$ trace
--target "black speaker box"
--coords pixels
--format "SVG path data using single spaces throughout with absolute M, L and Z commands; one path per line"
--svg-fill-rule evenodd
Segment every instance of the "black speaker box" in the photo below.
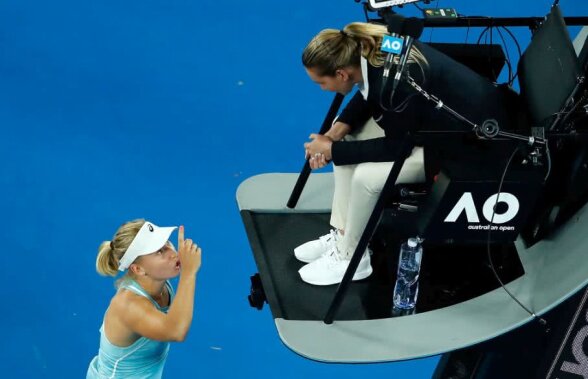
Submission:
M 496 81 L 505 64 L 505 55 L 501 46 L 496 44 L 480 44 L 448 43 L 430 43 L 429 45 L 455 60 L 468 67 L 482 76 L 486 77 L 492 81 Z

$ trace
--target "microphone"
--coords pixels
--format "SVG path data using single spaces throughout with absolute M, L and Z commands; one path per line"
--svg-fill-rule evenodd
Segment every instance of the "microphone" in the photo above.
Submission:
M 400 35 L 403 30 L 403 26 L 405 18 L 399 14 L 392 13 L 383 15 L 386 22 L 388 33 L 396 37 Z
M 390 70 L 394 62 L 394 56 L 400 54 L 403 44 L 403 40 L 400 36 L 402 31 L 405 18 L 403 16 L 396 14 L 386 14 L 384 18 L 386 22 L 388 32 L 390 36 L 384 36 L 382 44 L 381 50 L 388 53 L 385 60 L 383 73 L 384 81 L 386 81 L 389 75 Z
M 410 17 L 404 22 L 402 34 L 405 36 L 405 44 L 399 59 L 399 63 L 393 81 L 392 89 L 390 98 L 392 98 L 399 83 L 405 68 L 406 63 L 410 54 L 413 44 L 414 40 L 420 37 L 424 28 L 424 23 L 419 19 L 414 17 Z

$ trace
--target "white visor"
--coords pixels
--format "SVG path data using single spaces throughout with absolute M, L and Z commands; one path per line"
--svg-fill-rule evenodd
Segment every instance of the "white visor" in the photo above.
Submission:
M 177 227 L 159 227 L 150 222 L 146 221 L 137 234 L 121 259 L 119 263 L 119 271 L 124 271 L 134 262 L 137 257 L 153 253 L 157 251 L 163 247 L 169 239 L 170 235 Z

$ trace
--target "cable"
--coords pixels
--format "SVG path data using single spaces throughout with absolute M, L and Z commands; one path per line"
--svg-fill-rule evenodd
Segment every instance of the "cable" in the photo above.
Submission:
M 491 226 L 488 230 L 487 247 L 487 253 L 490 266 L 494 275 L 502 287 L 509 296 L 521 307 L 543 326 L 547 325 L 547 321 L 541 317 L 537 315 L 518 300 L 507 288 L 500 278 L 494 266 L 491 255 L 490 243 L 491 241 Z M 490 222 L 490 226 L 494 225 L 493 224 L 494 217 L 496 213 L 496 208 L 499 201 L 500 195 L 506 174 L 511 163 L 516 154 L 521 148 L 520 144 L 516 148 L 511 155 L 504 169 L 499 185 L 496 197 L 496 201 L 494 205 L 493 210 L 492 216 Z
M 551 158 L 548 140 L 545 144 L 545 148 L 547 160 L 547 166 L 548 164 L 546 175 L 544 178 L 544 182 L 546 182 L 550 175 L 552 166 Z
M 488 31 L 490 27 L 488 26 L 484 28 L 480 34 L 476 43 L 477 45 L 481 45 L 480 44 L 482 37 L 486 36 L 487 38 L 486 34 Z M 487 43 L 486 39 L 484 42 L 485 43 Z
M 492 26 L 488 26 L 484 28 L 480 34 L 476 43 L 479 46 L 483 36 L 484 38 L 484 45 L 487 45 L 487 34 L 491 27 Z
M 468 26 L 466 32 L 465 42 L 463 43 L 467 44 L 468 43 L 468 39 L 471 26 L 471 21 L 472 20 L 468 19 Z M 461 15 L 460 17 L 462 17 Z
M 493 35 L 494 27 L 491 23 L 490 30 L 490 43 L 491 44 L 487 45 L 487 51 L 490 52 L 493 44 Z M 498 78 L 498 74 L 494 71 L 494 69 L 492 65 L 490 54 L 488 54 L 488 62 L 490 66 L 492 73 L 493 77 L 494 77 Z
M 458 14 L 458 17 L 465 18 L 467 19 L 468 24 L 466 32 L 465 44 L 469 43 L 468 42 L 470 29 L 471 29 L 471 20 L 474 19 L 490 19 L 490 17 L 484 16 L 467 16 L 463 14 Z M 479 45 L 479 40 L 478 43 Z
M 506 55 L 506 62 L 508 70 L 508 77 L 509 79 L 507 84 L 510 86 L 512 82 L 512 66 L 508 47 L 505 40 L 500 28 L 497 28 L 498 33 L 502 41 L 502 43 L 504 47 Z
M 501 29 L 508 33 L 510 37 L 515 44 L 519 55 L 519 61 L 522 56 L 522 53 L 520 45 L 518 41 L 512 32 L 508 28 L 503 26 L 496 27 L 496 29 L 500 37 L 505 50 L 506 56 L 506 63 L 509 74 L 508 73 L 509 78 L 507 83 L 510 87 L 518 75 L 518 72 L 513 75 L 513 71 L 514 73 L 512 62 L 507 44 Z M 482 42 L 482 38 L 484 38 L 484 44 L 488 43 L 489 38 L 491 46 L 493 43 L 493 38 L 494 26 L 490 25 L 481 30 L 480 34 L 476 43 L 478 46 Z M 493 67 L 491 67 L 493 75 L 497 76 Z M 480 17 L 478 18 L 489 18 L 487 17 Z M 466 34 L 466 42 L 468 37 Z M 469 18 L 475 17 L 473 15 Z M 468 27 L 468 34 L 469 32 L 469 25 Z M 475 16 L 477 18 L 479 16 Z
M 493 25 L 491 24 L 485 28 L 484 29 L 480 34 L 479 36 L 476 44 L 479 46 L 482 39 L 483 36 L 484 38 L 484 45 L 487 45 L 489 50 L 490 49 L 493 42 Z M 494 70 L 493 65 L 492 67 L 491 61 L 490 54 L 488 54 L 488 60 L 490 67 L 493 76 L 497 77 L 498 76 Z M 488 45 L 488 32 L 490 32 L 490 45 Z
M 399 113 L 404 111 L 408 106 L 410 100 L 414 97 L 418 95 L 419 94 L 411 94 L 401 103 L 396 107 L 393 110 L 394 112 Z M 420 85 L 425 85 L 427 81 L 426 80 L 425 70 L 424 69 L 419 62 L 415 62 L 411 64 L 416 64 L 420 70 L 423 81 Z M 389 101 L 391 105 L 393 100 L 392 96 Z
M 510 29 L 504 26 L 497 27 L 500 28 L 507 32 L 516 46 L 519 56 L 519 62 L 522 55 L 522 51 L 520 45 L 518 41 L 514 35 L 510 30 Z M 476 43 L 479 45 L 483 37 L 487 38 L 483 41 L 486 45 L 488 38 L 487 34 L 489 30 L 492 34 L 492 30 L 493 26 L 486 26 L 481 32 Z M 510 68 L 512 73 L 512 62 L 510 58 L 506 42 L 499 29 L 498 30 L 506 50 L 507 58 L 510 63 Z M 512 84 L 518 75 L 518 71 L 510 78 L 509 85 L 513 85 Z M 489 19 L 489 17 L 481 16 L 471 16 L 468 18 L 478 18 Z M 468 34 L 469 32 L 469 25 L 468 27 Z M 492 36 L 490 38 L 492 42 Z M 466 40 L 467 42 L 467 35 Z
M 516 45 L 519 56 L 519 63 L 522 56 L 522 51 L 519 43 L 518 42 L 518 41 L 514 35 L 510 30 L 510 29 L 504 26 L 501 27 L 501 28 L 508 33 Z M 514 81 L 518 75 L 518 69 L 517 71 L 512 78 L 512 82 L 508 84 L 511 85 L 515 82 Z
M 408 105 L 409 101 L 414 97 L 419 94 L 413 94 L 409 95 L 398 105 L 392 109 L 389 108 L 383 104 L 382 99 L 384 88 L 388 80 L 382 82 L 381 86 L 380 97 L 380 106 L 386 111 L 399 113 L 404 111 Z M 420 85 L 424 85 L 426 82 L 426 77 L 424 69 L 419 62 L 409 63 L 412 64 L 416 64 L 420 70 L 423 81 Z M 394 93 L 391 93 L 388 101 L 388 105 L 392 106 L 393 102 L 393 97 Z M 407 73 L 410 72 L 410 66 L 407 66 Z

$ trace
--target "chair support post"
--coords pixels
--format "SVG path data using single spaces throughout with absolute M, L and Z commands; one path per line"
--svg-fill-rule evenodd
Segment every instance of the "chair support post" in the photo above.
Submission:
M 295 208 L 306 183 L 310 174 L 311 170 L 308 159 L 307 159 L 303 167 L 287 203 L 287 207 L 291 209 Z M 325 134 L 330 128 L 335 118 L 344 98 L 344 95 L 337 93 L 333 100 L 321 127 L 319 133 L 320 134 Z
M 341 282 L 338 287 L 334 297 L 323 321 L 326 324 L 332 324 L 338 310 L 341 304 L 358 266 L 362 256 L 377 226 L 387 200 L 392 193 L 402 167 L 414 148 L 414 142 L 411 137 L 406 137 L 401 145 L 399 156 L 395 161 L 381 192 L 370 217 Z

